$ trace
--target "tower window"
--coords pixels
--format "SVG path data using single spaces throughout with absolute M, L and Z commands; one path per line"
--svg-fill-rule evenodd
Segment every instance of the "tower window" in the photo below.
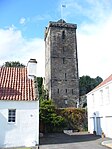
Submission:
M 65 47 L 63 47 L 63 50 L 62 48 L 63 51 L 63 55 L 65 52 Z
M 65 93 L 67 93 L 67 89 L 66 88 Z
M 59 88 L 57 91 L 59 95 Z
M 65 74 L 65 80 L 67 77 L 65 72 Z
M 72 88 L 72 94 L 74 94 L 74 90 Z
M 68 100 L 66 98 L 65 100 L 65 104 L 68 104 Z
M 62 39 L 65 39 L 65 31 L 62 31 Z
M 63 64 L 65 64 L 65 58 L 63 58 Z

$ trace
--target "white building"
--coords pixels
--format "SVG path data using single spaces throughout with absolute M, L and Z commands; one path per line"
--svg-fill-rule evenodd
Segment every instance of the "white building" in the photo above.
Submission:
M 28 64 L 28 72 L 26 67 L 22 68 L 17 68 L 1 67 L 0 70 L 0 148 L 3 147 L 10 147 L 29 146 L 34 146 L 39 144 L 39 108 L 38 91 L 37 85 L 35 81 L 36 69 L 36 63 L 37 63 L 35 59 L 31 59 Z M 30 71 L 33 67 L 35 71 Z
M 97 86 L 97 87 L 87 94 L 87 99 L 88 115 L 88 130 L 90 133 L 94 133 L 92 132 L 95 131 L 97 135 L 101 135 L 103 132 L 107 138 L 108 137 L 112 138 L 112 75 L 109 76 L 109 77 Z

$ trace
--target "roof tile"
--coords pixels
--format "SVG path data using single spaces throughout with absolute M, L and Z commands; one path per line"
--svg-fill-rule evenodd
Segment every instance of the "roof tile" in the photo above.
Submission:
M 17 101 L 21 100 L 26 101 L 31 101 L 35 100 L 34 83 L 34 81 L 30 79 L 28 79 L 27 74 L 27 70 L 26 66 L 25 68 L 7 67 L 0 67 L 0 100 L 17 100 Z

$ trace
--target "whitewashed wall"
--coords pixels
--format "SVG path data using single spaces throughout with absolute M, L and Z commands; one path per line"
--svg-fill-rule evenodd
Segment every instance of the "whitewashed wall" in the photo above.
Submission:
M 38 101 L 0 101 L 0 147 L 9 147 L 26 146 L 31 146 L 40 143 L 38 142 L 39 138 L 39 121 L 38 123 L 39 117 L 38 119 L 39 113 L 39 105 Z M 8 109 L 16 109 L 16 122 L 14 123 L 9 123 L 8 120 Z
M 112 82 L 109 83 L 87 94 L 87 99 L 88 115 L 88 131 L 91 133 L 93 133 L 94 129 L 96 131 L 97 135 L 101 135 L 103 131 L 106 137 L 108 137 L 112 138 Z

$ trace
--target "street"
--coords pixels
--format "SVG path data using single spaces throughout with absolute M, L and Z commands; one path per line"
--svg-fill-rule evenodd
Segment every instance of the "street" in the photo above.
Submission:
M 107 147 L 101 145 L 102 142 L 108 139 L 106 138 L 102 139 L 100 136 L 96 136 L 91 134 L 86 133 L 82 133 L 78 132 L 80 133 L 76 132 L 78 133 L 68 133 L 70 134 L 58 133 L 48 134 L 44 136 L 44 137 L 40 139 L 40 149 L 107 149 Z

